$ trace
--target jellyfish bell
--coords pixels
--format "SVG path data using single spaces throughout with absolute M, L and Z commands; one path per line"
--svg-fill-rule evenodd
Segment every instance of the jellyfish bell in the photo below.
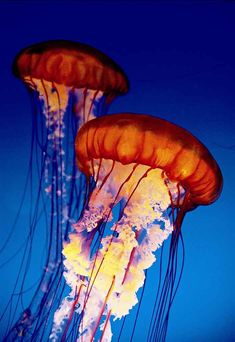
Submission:
M 153 169 L 157 168 L 163 170 L 170 180 L 180 183 L 188 191 L 187 206 L 188 209 L 201 205 L 207 205 L 215 201 L 220 194 L 222 185 L 222 176 L 219 167 L 210 153 L 204 145 L 190 133 L 182 128 L 165 120 L 147 115 L 133 114 L 115 114 L 92 121 L 80 129 L 75 143 L 77 162 L 78 166 L 87 176 L 91 175 L 95 178 L 92 163 L 96 160 L 101 163 L 100 159 L 111 160 L 117 161 L 124 165 L 134 163 L 148 166 Z
M 37 91 L 44 104 L 46 113 L 52 111 L 65 111 L 68 104 L 70 94 L 74 100 L 73 109 L 83 122 L 101 114 L 105 109 L 105 105 L 109 104 L 117 96 L 127 93 L 129 87 L 127 77 L 119 66 L 110 58 L 98 50 L 90 46 L 81 43 L 62 40 L 54 40 L 40 43 L 30 46 L 22 50 L 17 56 L 13 64 L 13 71 L 15 75 L 21 79 L 31 88 Z
M 171 234 L 172 235 L 169 260 L 164 283 L 158 304 L 154 309 L 149 331 L 148 340 L 164 340 L 170 308 L 176 291 L 174 287 L 176 267 L 175 262 L 181 226 L 185 213 L 201 205 L 207 205 L 217 200 L 222 188 L 222 175 L 216 162 L 205 146 L 186 130 L 165 120 L 145 115 L 127 113 L 101 117 L 87 122 L 78 132 L 75 144 L 77 163 L 81 171 L 85 173 L 88 181 L 92 180 L 95 184 L 88 197 L 87 203 L 81 216 L 63 249 L 66 281 L 71 289 L 70 294 L 64 298 L 55 315 L 51 339 L 56 341 L 62 329 L 70 337 L 75 326 L 78 341 L 92 341 L 98 338 L 102 341 L 110 341 L 112 337 L 111 320 L 127 316 L 138 301 L 137 292 L 145 283 L 145 272 L 156 260 L 155 252 Z

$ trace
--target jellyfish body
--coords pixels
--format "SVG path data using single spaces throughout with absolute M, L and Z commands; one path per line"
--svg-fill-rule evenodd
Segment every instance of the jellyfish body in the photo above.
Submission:
M 55 201 L 54 207 L 59 207 L 61 203 L 57 203 L 57 198 L 62 197 L 62 207 L 56 212 L 62 212 L 60 222 L 66 221 L 71 214 L 71 208 L 67 208 L 66 201 L 73 197 L 73 188 L 71 178 L 74 178 L 76 173 L 74 161 L 73 143 L 79 125 L 97 116 L 105 114 L 108 106 L 117 95 L 125 94 L 128 90 L 128 81 L 124 73 L 118 65 L 106 55 L 96 49 L 81 43 L 57 40 L 39 43 L 24 49 L 17 55 L 13 64 L 13 73 L 25 83 L 28 89 L 33 91 L 34 96 L 38 97 L 42 104 L 39 109 L 43 115 L 36 115 L 35 120 L 41 121 L 33 128 L 37 131 L 35 139 L 39 143 L 42 166 L 39 170 L 39 176 L 43 175 L 45 183 L 45 190 Z M 65 116 L 66 110 L 71 112 L 69 116 L 65 123 Z M 34 152 L 40 157 L 40 153 Z M 67 235 L 68 227 L 65 234 Z
M 137 292 L 145 283 L 146 270 L 156 261 L 155 253 L 171 233 L 171 250 L 166 277 L 170 277 L 164 284 L 162 294 L 151 322 L 160 323 L 150 325 L 148 340 L 164 340 L 170 309 L 176 288 L 174 288 L 176 250 L 181 230 L 181 225 L 186 212 L 195 208 L 199 205 L 207 205 L 216 200 L 221 192 L 222 176 L 219 167 L 205 146 L 187 131 L 167 121 L 146 115 L 126 114 L 116 114 L 92 120 L 84 125 L 78 132 L 75 145 L 77 162 L 80 169 L 87 177 L 87 183 L 90 188 L 89 195 L 81 217 L 74 226 L 74 231 L 69 234 L 69 242 L 65 243 L 63 248 L 66 281 L 72 291 L 64 298 L 54 317 L 54 326 L 50 337 L 53 341 L 60 339 L 61 333 L 64 340 L 93 341 L 110 341 L 112 337 L 111 320 L 125 317 L 138 302 Z
M 76 42 L 59 40 L 57 41 L 49 41 L 33 45 L 21 51 L 16 58 L 13 66 L 13 70 L 16 76 L 22 79 L 29 87 L 38 92 L 40 98 L 44 104 L 44 112 L 49 127 L 54 125 L 59 127 L 54 127 L 55 134 L 59 134 L 59 130 L 55 129 L 60 127 L 60 122 L 55 120 L 62 119 L 63 114 L 68 105 L 70 96 L 73 100 L 73 109 L 75 114 L 80 120 L 83 123 L 94 117 L 104 113 L 107 105 L 118 95 L 125 94 L 128 90 L 128 81 L 123 71 L 116 63 L 103 53 L 94 48 L 87 45 Z
M 29 188 L 32 193 L 28 235 L 16 286 L 12 297 L 16 298 L 14 311 L 10 309 L 13 304 L 11 299 L 3 315 L 9 314 L 9 325 L 5 336 L 6 340 L 22 338 L 20 331 L 25 331 L 24 336 L 25 340 L 47 336 L 51 322 L 51 316 L 57 307 L 65 287 L 62 276 L 63 271 L 62 256 L 61 252 L 63 243 L 67 238 L 71 223 L 80 215 L 80 211 L 83 206 L 84 190 L 84 177 L 75 167 L 74 146 L 74 141 L 78 127 L 88 120 L 106 113 L 108 106 L 116 96 L 124 94 L 128 91 L 128 81 L 124 73 L 116 63 L 103 53 L 87 45 L 68 41 L 49 41 L 30 46 L 22 50 L 15 59 L 13 65 L 13 73 L 24 82 L 33 99 L 33 129 L 29 173 Z M 45 245 L 42 250 L 44 257 L 42 275 L 34 286 L 35 291 L 30 304 L 24 309 L 21 317 L 13 324 L 16 319 L 19 305 L 24 292 L 26 280 L 32 258 L 33 244 L 37 238 L 38 227 L 44 230 L 45 241 L 41 241 L 41 246 Z M 25 310 L 31 311 L 30 324 L 25 324 L 26 328 L 22 328 L 22 322 L 25 322 Z

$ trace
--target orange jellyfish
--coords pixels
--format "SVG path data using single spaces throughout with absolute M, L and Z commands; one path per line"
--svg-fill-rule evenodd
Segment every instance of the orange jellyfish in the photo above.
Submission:
M 105 114 L 109 105 L 116 96 L 124 94 L 128 91 L 128 80 L 121 68 L 110 58 L 96 49 L 87 45 L 76 42 L 57 40 L 35 44 L 24 49 L 16 56 L 13 65 L 13 71 L 16 76 L 21 79 L 36 98 L 40 100 L 41 104 L 38 109 L 41 115 L 33 115 L 33 133 L 32 149 L 34 149 L 35 160 L 31 160 L 31 164 L 41 165 L 38 169 L 40 187 L 44 187 L 45 192 L 50 195 L 51 201 L 54 201 L 53 206 L 61 216 L 61 221 L 66 221 L 71 215 L 71 203 L 74 197 L 74 179 L 79 177 L 76 173 L 74 160 L 73 145 L 78 126 L 95 117 Z M 75 209 L 81 202 L 79 197 L 74 205 Z M 81 183 L 76 195 L 81 194 L 82 182 Z M 65 230 L 65 238 L 68 232 L 68 223 Z M 43 177 L 44 185 L 42 181 L 41 177 Z M 58 201 L 61 196 L 62 200 Z M 36 143 L 36 148 L 33 144 Z
M 30 163 L 27 188 L 31 194 L 30 199 L 31 203 L 29 219 L 29 234 L 26 240 L 20 268 L 13 294 L 14 304 L 11 298 L 3 315 L 9 314 L 8 327 L 5 335 L 7 340 L 13 340 L 18 336 L 45 337 L 50 325 L 50 318 L 57 306 L 64 289 L 63 274 L 62 252 L 63 241 L 67 239 L 71 223 L 79 217 L 85 195 L 84 188 L 84 178 L 78 171 L 75 165 L 74 148 L 74 141 L 78 126 L 95 117 L 105 114 L 109 105 L 116 96 L 124 94 L 128 91 L 128 80 L 121 68 L 110 58 L 96 49 L 87 45 L 75 42 L 57 40 L 39 43 L 23 49 L 14 60 L 13 67 L 14 74 L 24 82 L 33 100 L 34 111 Z M 34 258 L 33 243 L 41 247 L 42 262 L 44 266 L 41 277 L 34 285 L 35 290 L 31 302 L 23 306 L 23 315 L 13 324 L 20 311 L 21 301 L 28 288 L 32 288 L 32 284 L 27 282 L 34 270 L 31 260 Z
M 116 96 L 127 93 L 128 89 L 128 81 L 126 76 L 120 67 L 110 58 L 98 50 L 90 46 L 81 43 L 62 40 L 55 40 L 40 43 L 33 45 L 22 50 L 15 59 L 13 66 L 13 71 L 15 75 L 21 79 L 32 89 L 38 93 L 39 97 L 44 102 L 44 113 L 47 123 L 47 127 L 53 126 L 54 133 L 59 135 L 62 128 L 60 123 L 71 98 L 72 102 L 72 109 L 75 114 L 83 123 L 95 116 L 99 116 L 106 111 L 106 107 Z
M 106 116 L 88 121 L 78 132 L 75 144 L 77 163 L 81 171 L 86 175 L 89 194 L 82 214 L 69 236 L 70 241 L 65 243 L 63 250 L 66 282 L 71 290 L 61 303 L 60 308 L 55 312 L 53 329 L 50 337 L 54 342 L 62 336 L 62 340 L 74 340 L 90 342 L 97 340 L 104 342 L 112 341 L 111 321 L 125 317 L 138 302 L 137 292 L 141 287 L 145 287 L 146 271 L 156 260 L 155 252 L 171 234 L 169 261 L 164 283 L 154 310 L 148 335 L 148 341 L 161 341 L 165 340 L 170 308 L 178 285 L 175 281 L 177 250 L 183 219 L 186 213 L 200 205 L 208 205 L 215 201 L 220 194 L 222 186 L 222 177 L 219 167 L 207 148 L 190 133 L 184 129 L 165 120 L 146 115 L 128 113 Z M 129 339 L 133 340 L 134 330 Z

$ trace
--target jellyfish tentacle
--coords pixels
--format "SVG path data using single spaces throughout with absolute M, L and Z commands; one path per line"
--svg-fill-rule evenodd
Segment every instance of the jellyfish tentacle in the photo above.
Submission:
M 112 210 L 115 205 L 119 195 L 121 191 L 124 186 L 129 180 L 133 174 L 138 165 L 137 163 L 136 165 L 134 165 L 132 170 L 131 172 L 124 181 L 121 185 L 117 192 L 113 201 L 109 209 L 107 216 L 107 220 L 109 219 L 110 215 L 112 212 Z M 93 280 L 93 283 L 91 284 L 92 285 L 88 284 L 87 291 L 87 297 L 89 297 L 93 285 L 98 274 L 100 268 L 101 268 L 105 255 L 101 261 Z M 99 249 L 98 247 L 96 254 L 93 266 L 91 273 L 90 280 L 91 280 L 93 276 L 93 272 L 95 265 L 97 256 L 98 256 Z M 110 244 L 111 246 L 112 241 L 111 239 Z M 100 238 L 100 242 L 101 244 L 101 240 Z M 86 302 L 85 300 L 85 304 L 86 306 Z M 89 288 L 90 285 L 91 288 Z M 99 245 L 100 247 L 100 244 Z
M 100 321 L 106 306 L 108 300 L 114 286 L 115 280 L 115 276 L 113 276 L 113 279 L 107 294 L 105 297 L 105 300 L 98 316 L 98 319 L 97 319 L 95 327 L 93 333 L 92 333 L 90 341 L 92 342 L 93 340 L 100 323 Z
M 110 325 L 110 317 L 112 312 L 110 309 L 109 311 L 106 318 L 105 322 L 102 328 L 102 334 L 100 340 L 100 342 L 102 342 L 104 340 L 107 328 L 108 328 L 108 325 Z
M 138 237 L 142 232 L 141 228 L 138 228 L 135 233 L 132 231 L 133 225 L 127 221 L 125 211 L 134 205 L 135 201 L 134 197 L 137 190 L 141 193 L 140 186 L 144 180 L 148 178 L 148 173 L 150 173 L 150 168 L 146 168 L 143 172 L 139 169 L 138 176 L 136 175 L 131 184 L 127 186 L 139 166 L 134 164 L 131 168 L 127 175 L 123 175 L 124 179 L 120 181 L 120 185 L 116 186 L 114 198 L 109 205 L 113 210 L 114 205 L 117 201 L 117 198 L 121 198 L 126 190 L 127 192 L 125 203 L 121 211 L 118 216 L 118 221 L 113 225 L 112 230 L 113 231 L 111 236 L 103 239 L 103 232 L 101 235 L 101 239 L 103 246 L 102 253 L 96 253 L 94 259 L 99 258 L 92 264 L 96 266 L 96 271 L 90 278 L 88 287 L 88 291 L 85 298 L 88 297 L 84 302 L 85 306 L 84 313 L 88 314 L 87 307 L 89 304 L 91 299 L 96 291 L 97 285 L 101 280 L 106 269 L 107 269 L 105 265 L 109 263 L 110 257 L 114 246 L 118 246 L 117 241 L 119 241 L 123 244 L 125 240 L 122 238 L 120 229 L 122 224 L 129 224 L 125 230 L 133 233 L 134 240 L 138 245 Z M 130 249 L 125 252 L 128 257 L 125 267 L 120 275 L 119 284 L 125 287 L 127 282 L 122 280 L 127 277 L 128 273 L 132 274 L 133 270 L 137 267 L 135 254 L 133 251 L 133 246 L 130 245 Z M 91 203 L 100 203 L 99 200 L 109 188 L 112 184 L 109 179 L 104 183 L 100 178 L 99 183 L 103 187 L 97 191 L 94 191 L 88 202 Z M 107 165 L 106 170 L 103 175 L 103 180 L 110 171 L 113 161 Z M 107 303 L 107 310 L 112 310 L 113 300 L 117 300 L 114 297 L 112 300 L 110 296 L 110 299 Z M 118 173 L 118 162 L 113 168 L 114 176 Z M 116 291 L 118 291 L 115 285 L 115 289 L 111 297 L 116 296 Z M 137 254 L 142 252 L 142 247 L 137 248 Z M 140 273 L 144 280 L 144 273 L 142 270 Z M 115 237 L 116 230 L 118 232 L 119 238 Z M 100 167 L 98 161 L 96 171 Z M 107 216 L 104 223 L 107 224 Z M 146 237 L 143 242 L 147 242 Z M 86 324 L 85 325 L 81 330 L 85 329 Z M 125 277 L 125 269 L 127 271 Z M 137 291 L 137 290 L 139 286 L 134 290 Z M 135 216 L 133 212 L 133 218 Z M 100 263 L 97 263 L 98 259 Z

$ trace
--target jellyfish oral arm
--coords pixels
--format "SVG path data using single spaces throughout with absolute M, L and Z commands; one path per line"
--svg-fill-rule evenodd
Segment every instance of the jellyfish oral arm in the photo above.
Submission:
M 67 86 L 63 84 L 59 84 L 55 82 L 51 82 L 41 79 L 34 78 L 30 77 L 25 77 L 24 81 L 32 90 L 37 92 L 40 100 L 42 101 L 44 108 L 44 114 L 46 118 L 47 126 L 53 126 L 57 127 L 58 120 L 55 119 L 57 114 L 59 119 L 63 118 L 62 115 L 66 110 L 69 105 L 69 101 L 73 101 L 72 110 L 80 125 L 98 116 L 106 111 L 106 97 L 103 91 L 99 90 L 95 90 L 86 88 L 76 88 L 71 86 Z
M 63 253 L 65 258 L 64 263 L 66 269 L 65 278 L 74 293 L 81 276 L 85 277 L 85 285 L 79 298 L 81 318 L 79 326 L 80 337 L 78 341 L 92 341 L 96 334 L 98 328 L 103 329 L 102 340 L 111 341 L 111 330 L 110 322 L 111 318 L 119 319 L 128 314 L 133 306 L 138 302 L 137 293 L 144 283 L 145 275 L 144 271 L 150 267 L 156 259 L 154 254 L 173 230 L 173 224 L 167 210 L 171 207 L 172 201 L 178 202 L 182 201 L 184 193 L 183 189 L 179 197 L 178 184 L 167 181 L 168 187 L 161 169 L 150 170 L 147 166 L 133 164 L 127 165 L 116 162 L 114 166 L 111 160 L 103 160 L 100 166 L 100 160 L 95 160 L 93 165 L 95 174 L 93 175 L 96 180 L 96 187 L 90 196 L 88 206 L 80 220 L 74 226 L 74 231 L 69 235 L 70 241 L 64 247 Z M 94 245 L 95 237 L 90 239 L 92 231 L 98 233 L 98 242 Z M 119 214 L 115 213 L 115 207 L 122 205 Z

